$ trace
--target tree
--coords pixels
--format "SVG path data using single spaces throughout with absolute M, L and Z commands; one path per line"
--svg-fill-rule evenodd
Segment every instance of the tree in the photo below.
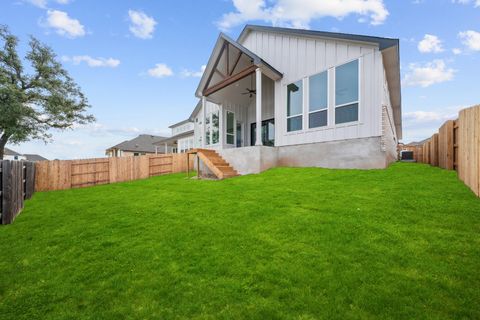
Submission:
M 5 26 L 0 25 L 0 160 L 3 159 L 4 149 L 7 142 L 18 143 L 34 139 L 39 139 L 47 142 L 51 139 L 50 128 L 65 130 L 76 124 L 84 124 L 95 121 L 93 116 L 85 113 L 90 106 L 87 99 L 79 87 L 64 69 L 51 48 L 41 43 L 35 37 L 30 37 L 29 48 L 24 60 L 30 63 L 31 74 L 27 74 L 17 52 L 18 38 L 10 33 L 9 29 Z

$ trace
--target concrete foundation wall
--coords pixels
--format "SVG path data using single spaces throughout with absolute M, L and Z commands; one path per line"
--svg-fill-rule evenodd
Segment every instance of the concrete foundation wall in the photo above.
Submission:
M 258 173 L 274 167 L 315 167 L 349 169 L 376 169 L 385 168 L 394 160 L 388 152 L 382 151 L 381 144 L 381 137 L 364 138 L 327 142 L 275 147 L 256 146 L 230 149 L 218 150 L 221 156 L 241 174 L 247 174 Z
M 301 167 L 318 167 L 329 168 L 352 169 L 369 169 L 384 168 L 387 166 L 386 153 L 381 150 L 381 137 L 372 137 L 366 138 L 327 142 L 278 147 L 278 166 Z
M 276 147 L 256 146 L 251 146 L 250 147 L 234 148 L 230 149 L 216 150 L 240 175 L 259 173 L 278 165 L 278 151 Z

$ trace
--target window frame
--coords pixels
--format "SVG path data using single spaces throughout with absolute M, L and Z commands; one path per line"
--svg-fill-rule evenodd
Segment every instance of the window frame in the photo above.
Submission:
M 226 110 L 225 117 L 225 143 L 228 145 L 236 145 L 236 123 L 235 112 L 228 110 Z M 233 115 L 233 133 L 228 133 L 228 117 L 229 113 Z M 228 143 L 228 137 L 231 136 L 233 137 L 233 143 Z
M 305 77 L 304 77 L 296 81 L 293 81 L 285 85 L 286 99 L 286 130 L 287 134 L 295 133 L 305 130 L 303 122 L 304 118 L 305 93 L 305 85 L 304 81 Z M 292 84 L 298 83 L 299 82 L 300 82 L 302 86 L 301 91 L 302 96 L 301 103 L 301 112 L 298 114 L 288 116 L 288 97 L 289 91 L 288 86 Z M 289 119 L 294 118 L 298 118 L 296 117 L 301 117 L 301 128 L 296 130 L 288 130 L 288 123 Z
M 360 113 L 361 90 L 361 77 L 362 61 L 361 57 L 357 57 L 359 58 L 352 59 L 334 67 L 333 70 L 333 84 L 334 88 L 333 93 L 334 94 L 333 101 L 333 125 L 336 127 L 346 126 L 354 124 L 360 123 L 360 117 L 361 111 Z M 357 100 L 346 103 L 337 106 L 336 97 L 336 74 L 337 68 L 348 64 L 353 62 L 358 61 L 357 77 L 358 83 L 358 91 Z M 345 107 L 351 105 L 355 105 L 353 104 L 357 104 L 357 120 L 350 121 L 346 122 L 338 123 L 337 124 L 336 113 L 337 108 Z
M 330 98 L 330 78 L 329 80 L 330 75 L 329 68 L 311 75 L 307 76 L 308 87 L 307 112 L 307 130 L 317 130 L 329 127 L 329 120 L 330 116 L 329 112 Z M 310 80 L 311 78 L 318 75 L 322 74 L 326 72 L 327 86 L 327 91 L 326 89 L 327 96 L 327 100 L 326 107 L 318 110 L 310 111 L 310 89 L 311 91 Z M 319 113 L 323 111 L 326 111 L 327 115 L 327 120 L 325 125 L 321 126 L 311 127 L 310 124 L 310 115 L 314 113 Z

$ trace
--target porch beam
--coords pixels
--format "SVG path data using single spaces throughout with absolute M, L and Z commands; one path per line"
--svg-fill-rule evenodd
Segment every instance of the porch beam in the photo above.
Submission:
M 218 64 L 222 56 L 225 49 L 227 43 L 225 41 L 224 43 L 219 53 L 219 54 L 216 59 L 212 69 L 214 70 L 217 69 Z M 207 89 L 213 76 L 214 72 L 211 72 L 207 80 L 205 85 L 204 90 L 205 91 L 206 87 Z
M 261 146 L 263 145 L 261 132 L 262 134 L 262 72 L 260 68 L 256 68 L 255 72 L 256 74 L 256 141 L 255 145 L 257 146 Z
M 235 61 L 234 62 L 234 63 L 231 70 L 230 70 L 228 75 L 231 76 L 233 73 L 237 65 L 238 64 L 243 53 L 240 50 L 239 53 Z
M 253 73 L 254 73 L 257 68 L 257 66 L 253 65 L 233 75 L 228 77 L 211 87 L 203 91 L 203 95 L 206 96 L 210 95 L 226 87 L 231 84 L 248 76 Z

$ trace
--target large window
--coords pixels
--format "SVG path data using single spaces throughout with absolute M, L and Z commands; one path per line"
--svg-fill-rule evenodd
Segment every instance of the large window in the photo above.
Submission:
M 229 111 L 227 111 L 226 132 L 226 140 L 227 144 L 231 144 L 231 145 L 235 144 L 235 120 L 234 113 Z
M 213 144 L 217 144 L 219 141 L 219 110 L 217 109 L 207 113 L 205 121 L 205 144 L 208 145 Z
M 302 130 L 303 108 L 303 89 L 302 80 L 287 85 L 287 132 Z
M 319 127 L 326 126 L 328 121 L 328 72 L 326 71 L 319 74 L 310 77 L 309 80 L 309 128 L 314 128 Z
M 274 140 L 275 142 L 275 130 L 274 119 L 268 119 L 270 120 L 266 120 L 262 121 L 261 135 L 262 137 L 262 144 L 265 146 L 273 146 L 275 145 Z M 251 137 L 250 141 L 252 147 L 256 144 L 256 123 L 252 123 L 251 126 Z
M 335 123 L 338 124 L 356 121 L 358 121 L 359 91 L 359 64 L 358 59 L 349 63 L 340 66 L 335 69 Z

